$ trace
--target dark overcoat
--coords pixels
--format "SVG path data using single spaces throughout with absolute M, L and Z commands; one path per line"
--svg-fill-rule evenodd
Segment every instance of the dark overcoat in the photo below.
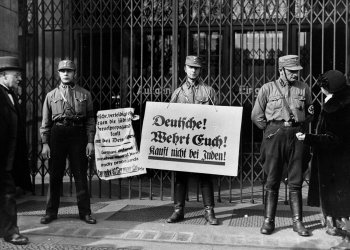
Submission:
M 324 216 L 341 217 L 350 216 L 350 88 L 349 86 L 344 90 L 334 93 L 332 97 L 324 104 L 320 114 L 316 130 L 316 134 L 306 134 L 304 142 L 314 148 L 311 168 L 311 173 L 309 186 L 308 201 L 308 206 L 321 206 Z
M 28 165 L 26 141 L 24 124 L 23 124 L 18 102 L 19 101 L 15 100 L 15 105 L 13 105 L 7 93 L 2 86 L 0 88 L 0 171 L 11 171 L 15 184 L 25 190 L 31 191 L 32 189 L 30 174 L 30 170 Z

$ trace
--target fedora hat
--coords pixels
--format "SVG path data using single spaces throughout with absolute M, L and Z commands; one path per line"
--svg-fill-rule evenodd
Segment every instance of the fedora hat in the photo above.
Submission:
M 10 56 L 2 56 L 4 57 L 0 57 L 0 71 L 11 70 L 18 70 L 22 71 L 23 70 L 20 66 L 19 68 L 19 63 L 18 58 Z

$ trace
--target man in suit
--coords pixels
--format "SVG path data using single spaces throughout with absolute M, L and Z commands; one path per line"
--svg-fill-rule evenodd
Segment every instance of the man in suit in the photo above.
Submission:
M 4 241 L 17 245 L 24 245 L 28 243 L 28 238 L 20 234 L 17 224 L 17 212 L 15 196 L 16 194 L 16 187 L 11 173 L 14 167 L 16 159 L 21 158 L 19 149 L 21 144 L 18 142 L 26 138 L 20 138 L 21 124 L 21 115 L 18 101 L 11 88 L 17 88 L 19 83 L 21 80 L 21 69 L 17 58 L 13 57 L 0 57 L 0 143 L 0 219 L 0 237 L 4 237 Z

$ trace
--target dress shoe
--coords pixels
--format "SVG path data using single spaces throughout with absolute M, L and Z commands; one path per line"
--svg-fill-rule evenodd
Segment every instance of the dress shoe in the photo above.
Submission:
M 338 233 L 336 229 L 337 228 L 328 228 L 326 231 L 327 234 L 333 236 L 340 236 L 342 235 Z
M 349 240 L 345 239 L 338 245 L 330 248 L 332 250 L 350 250 L 350 244 Z
M 57 219 L 57 215 L 45 215 L 42 219 L 41 217 L 40 223 L 43 224 L 48 224 L 52 222 L 52 221 Z
M 84 215 L 86 216 L 81 216 L 80 219 L 84 221 L 88 224 L 96 224 L 96 219 L 94 218 L 90 215 Z
M 28 238 L 20 234 L 14 233 L 16 234 L 12 234 L 14 235 L 4 237 L 4 241 L 15 245 L 24 245 L 28 244 Z
M 261 234 L 265 234 L 269 235 L 272 234 L 272 233 L 275 229 L 275 224 L 274 219 L 270 218 L 266 217 L 268 218 L 265 218 L 264 222 L 260 230 Z
M 336 227 L 335 232 L 336 232 L 344 237 L 342 242 L 338 245 L 329 249 L 333 250 L 350 250 L 350 232 L 346 230 L 337 229 Z
M 211 208 L 205 209 L 205 212 L 204 217 L 207 222 L 211 225 L 217 225 L 219 224 L 217 218 L 216 219 L 215 214 L 213 208 L 209 207 Z
M 174 213 L 166 220 L 168 224 L 169 223 L 174 223 L 182 221 L 184 218 L 184 213 L 183 209 L 175 209 Z

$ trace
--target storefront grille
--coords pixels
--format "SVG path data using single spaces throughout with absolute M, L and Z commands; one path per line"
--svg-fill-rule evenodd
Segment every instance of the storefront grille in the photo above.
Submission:
M 259 151 L 262 133 L 250 120 L 250 113 L 259 89 L 265 83 L 278 78 L 277 57 L 288 54 L 298 54 L 304 68 L 299 77 L 311 87 L 317 117 L 323 102 L 323 97 L 315 82 L 319 74 L 331 69 L 337 69 L 349 76 L 349 0 L 251 0 L 247 1 L 227 0 L 71 0 L 20 0 L 20 54 L 26 64 L 25 82 L 23 82 L 22 107 L 26 114 L 27 130 L 27 140 L 30 150 L 28 157 L 31 162 L 33 182 L 42 184 L 41 192 L 43 196 L 49 165 L 40 157 L 40 130 L 42 106 L 46 93 L 58 84 L 57 65 L 60 60 L 69 58 L 78 63 L 77 83 L 92 91 L 95 111 L 114 108 L 119 95 L 121 107 L 134 107 L 142 122 L 146 101 L 168 102 L 174 89 L 186 79 L 183 68 L 186 55 L 193 54 L 203 56 L 205 63 L 201 76 L 204 82 L 214 87 L 218 93 L 220 105 L 244 107 L 238 177 L 217 176 L 218 199 L 221 199 L 223 186 L 227 189 L 229 201 L 234 196 L 254 202 L 254 194 L 266 178 L 259 160 Z M 136 181 L 140 186 L 145 177 L 149 185 L 149 198 L 152 198 L 155 185 L 159 185 L 159 197 L 163 200 L 163 185 L 170 185 L 173 198 L 174 172 L 149 169 L 147 176 L 125 180 L 130 186 Z M 142 123 L 138 122 L 135 127 L 138 143 L 141 135 Z M 89 174 L 90 182 L 98 177 L 92 168 Z M 317 119 L 309 127 L 310 131 L 314 131 Z M 109 187 L 109 195 L 101 194 L 110 197 L 114 195 Z M 72 177 L 67 166 L 67 176 Z M 248 194 L 242 191 L 249 188 Z

